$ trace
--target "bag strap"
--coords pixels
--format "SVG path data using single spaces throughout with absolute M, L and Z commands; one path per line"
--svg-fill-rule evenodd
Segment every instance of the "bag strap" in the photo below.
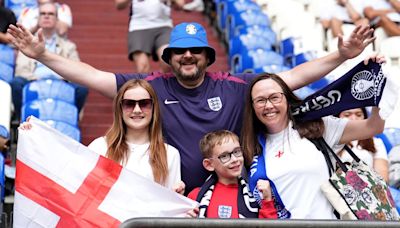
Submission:
M 313 139 L 311 140 L 324 155 L 325 158 L 327 162 L 329 169 L 335 170 L 333 167 L 332 163 L 330 159 L 330 155 L 334 156 L 333 157 L 336 161 L 338 166 L 345 172 L 349 171 L 348 170 L 346 166 L 341 160 L 338 156 L 327 143 L 323 137 L 319 137 L 321 138 Z M 359 159 L 350 148 L 347 147 L 347 149 L 351 151 L 350 153 L 352 154 L 351 156 L 353 157 L 353 154 L 359 161 Z M 315 141 L 319 142 L 316 144 L 313 142 Z M 346 148 L 347 145 L 344 147 Z
M 317 148 L 317 149 L 321 151 L 324 156 L 326 162 L 328 167 L 329 176 L 333 175 L 332 174 L 335 170 L 329 155 L 329 153 L 321 143 L 322 143 L 320 139 L 319 138 L 317 139 L 309 139 Z
M 345 145 L 344 148 L 349 154 L 356 162 L 360 162 L 360 158 L 352 151 L 350 147 L 347 146 L 349 145 Z

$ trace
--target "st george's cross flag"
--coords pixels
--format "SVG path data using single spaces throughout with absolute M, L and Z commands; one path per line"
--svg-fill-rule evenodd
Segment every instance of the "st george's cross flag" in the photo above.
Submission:
M 187 211 L 197 206 L 197 202 L 191 200 L 121 167 L 118 163 L 97 154 L 78 142 L 73 140 L 35 118 L 31 117 L 32 128 L 28 130 L 19 130 L 16 171 L 14 214 L 14 227 L 116 227 L 127 219 L 138 217 L 184 217 Z

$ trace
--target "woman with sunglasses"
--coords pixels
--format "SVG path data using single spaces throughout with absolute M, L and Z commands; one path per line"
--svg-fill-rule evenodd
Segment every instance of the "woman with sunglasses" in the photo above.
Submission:
M 140 175 L 179 193 L 183 193 L 185 187 L 181 180 L 180 167 L 180 156 L 177 149 L 165 143 L 163 138 L 160 111 L 158 100 L 154 90 L 148 82 L 144 80 L 135 79 L 127 82 L 118 92 L 113 102 L 114 116 L 113 124 L 107 132 L 105 136 L 96 139 L 87 147 L 98 153 L 119 163 L 126 168 Z
M 269 180 L 278 213 L 278 218 L 309 219 L 336 219 L 333 208 L 320 190 L 320 185 L 329 179 L 328 167 L 323 155 L 309 139 L 323 137 L 329 146 L 334 148 L 355 139 L 366 139 L 384 130 L 384 121 L 380 118 L 377 107 L 372 108 L 372 114 L 368 119 L 360 120 L 347 120 L 329 116 L 312 121 L 300 123 L 294 119 L 291 109 L 294 105 L 300 104 L 301 100 L 293 93 L 285 82 L 278 75 L 265 73 L 255 78 L 250 85 L 246 100 L 246 106 L 244 112 L 244 118 L 242 134 L 242 143 L 246 167 L 250 167 L 249 178 L 249 186 L 255 197 L 259 195 L 256 186 L 257 181 L 262 179 Z

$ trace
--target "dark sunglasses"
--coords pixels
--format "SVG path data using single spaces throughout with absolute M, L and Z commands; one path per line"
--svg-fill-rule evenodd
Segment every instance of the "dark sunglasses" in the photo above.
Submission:
M 179 55 L 183 54 L 188 50 L 193 54 L 201 54 L 204 49 L 203 47 L 193 47 L 191 48 L 172 48 L 171 51 L 175 54 Z
M 153 103 L 152 99 L 145 99 L 137 100 L 127 99 L 123 99 L 121 102 L 123 111 L 127 111 L 130 112 L 135 109 L 135 108 L 138 103 L 140 109 L 143 111 L 146 110 L 150 110 L 152 107 Z

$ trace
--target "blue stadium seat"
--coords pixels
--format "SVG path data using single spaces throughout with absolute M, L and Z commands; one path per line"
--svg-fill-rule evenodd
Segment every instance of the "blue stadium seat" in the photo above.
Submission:
M 307 62 L 316 58 L 316 54 L 315 53 L 311 51 L 309 51 L 305 52 L 299 53 L 292 57 L 292 65 L 293 67 L 301 64 L 305 62 Z
M 276 74 L 281 72 L 290 70 L 291 68 L 288 67 L 284 65 L 269 64 L 271 65 L 266 65 L 260 68 L 256 68 L 253 73 L 263 73 L 263 72 Z
M 21 13 L 22 10 L 26 7 L 34 7 L 38 5 L 37 0 L 4 0 L 4 4 L 5 6 L 13 11 L 17 19 Z
M 330 81 L 326 78 L 322 78 L 312 83 L 307 86 L 308 87 L 316 91 L 321 89 L 330 84 Z
M 384 133 L 380 133 L 380 134 L 374 136 L 381 139 L 384 144 L 385 148 L 388 154 L 391 151 L 392 147 L 393 147 L 388 138 Z
M 227 21 L 225 33 L 226 41 L 229 41 L 230 37 L 233 37 L 235 33 L 241 29 L 247 27 L 256 25 L 270 27 L 270 21 L 268 16 L 261 11 L 259 10 L 247 10 L 236 14 L 232 14 L 228 16 Z
M 302 99 L 304 99 L 310 95 L 316 92 L 316 91 L 311 88 L 307 86 L 303 87 L 294 91 L 293 91 L 295 95 Z
M 274 51 L 261 49 L 254 50 L 245 50 L 241 53 L 236 55 L 232 58 L 232 68 L 234 73 L 250 72 L 254 72 L 254 69 L 260 68 L 267 65 L 283 65 L 283 57 Z
M 12 80 L 14 76 L 14 67 L 2 62 L 0 62 L 0 80 L 6 81 L 6 82 L 10 83 Z
M 35 100 L 27 103 L 22 106 L 21 111 L 21 120 L 25 122 L 26 118 L 32 115 L 42 120 L 51 120 L 65 122 L 74 126 L 77 126 L 78 122 L 78 111 L 76 106 L 61 100 L 57 100 L 49 98 L 47 99 Z
M 229 43 L 229 59 L 232 60 L 232 57 L 239 53 L 244 51 L 245 50 L 250 51 L 248 50 L 263 49 L 268 50 L 272 50 L 272 43 L 270 43 L 269 39 L 265 37 L 252 34 L 243 34 L 232 38 Z
M 79 142 L 80 142 L 81 135 L 80 130 L 76 127 L 64 122 L 51 120 L 44 121 L 47 123 L 47 124 L 61 132 L 66 135 Z
M 226 21 L 228 17 L 229 14 L 236 14 L 250 9 L 257 10 L 261 10 L 260 6 L 254 2 L 249 0 L 219 0 L 217 4 L 216 2 L 217 12 L 217 24 L 220 31 L 225 31 L 226 25 Z
M 393 147 L 400 144 L 400 128 L 385 128 L 383 132 L 383 133 L 386 137 L 391 145 L 391 147 Z M 389 149 L 388 151 L 390 151 Z
M 74 105 L 75 103 L 75 88 L 71 85 L 63 80 L 57 79 L 43 79 L 39 80 L 33 81 L 25 85 L 23 89 L 23 96 L 22 100 L 23 104 L 38 99 L 42 99 L 51 98 L 59 100 L 62 100 Z
M 257 36 L 264 37 L 269 40 L 269 41 L 274 47 L 277 43 L 277 36 L 275 32 L 273 31 L 271 27 L 262 25 L 251 25 L 253 26 L 240 27 L 234 31 L 233 37 L 238 36 L 242 34 L 252 34 Z
M 5 192 L 5 161 L 4 157 L 2 153 L 0 153 L 0 191 L 1 203 L 4 202 Z
M 7 64 L 13 67 L 15 66 L 15 54 L 14 49 L 9 46 L 4 44 L 0 44 L 0 62 Z
M 390 186 L 389 188 L 394 201 L 395 202 L 397 211 L 400 213 L 400 190 Z

